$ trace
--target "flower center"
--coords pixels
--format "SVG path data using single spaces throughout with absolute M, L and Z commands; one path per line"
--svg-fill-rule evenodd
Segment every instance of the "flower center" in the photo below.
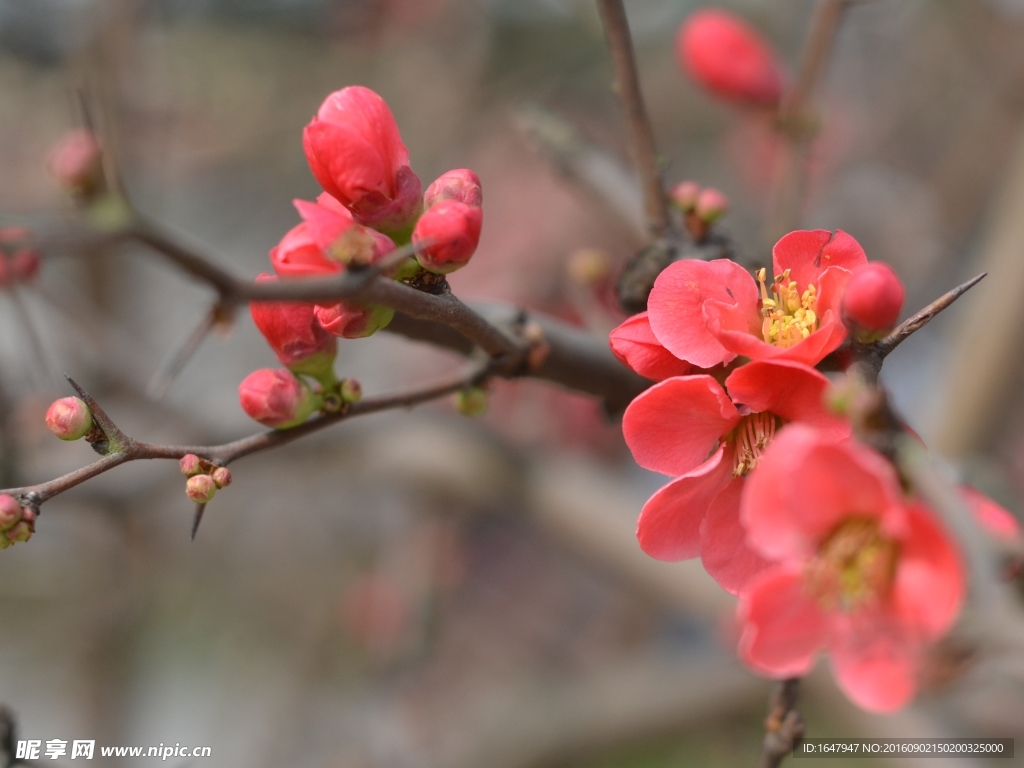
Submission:
M 893 582 L 899 551 L 898 543 L 881 534 L 876 518 L 852 517 L 840 524 L 820 545 L 816 557 L 806 566 L 805 583 L 808 590 L 824 608 L 848 611 L 877 602 L 886 595 Z
M 745 476 L 755 468 L 761 456 L 774 436 L 780 420 L 773 414 L 765 412 L 752 414 L 743 417 L 733 432 L 732 437 L 736 444 L 736 457 L 733 472 L 734 477 Z
M 774 297 L 769 296 L 769 289 L 766 284 L 766 270 L 762 268 L 757 273 L 761 293 L 762 335 L 765 342 L 784 348 L 791 348 L 818 328 L 818 319 L 816 313 L 817 291 L 815 285 L 809 284 L 804 292 L 800 293 L 796 282 L 790 280 L 790 270 L 786 269 L 781 276 L 776 276 L 769 288 Z

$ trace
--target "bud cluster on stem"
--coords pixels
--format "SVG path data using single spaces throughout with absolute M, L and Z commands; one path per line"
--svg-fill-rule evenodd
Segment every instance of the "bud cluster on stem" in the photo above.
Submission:
M 709 187 L 703 188 L 695 181 L 688 180 L 679 183 L 671 190 L 670 198 L 674 206 L 683 214 L 686 227 L 694 241 L 700 243 L 707 239 L 711 226 L 729 210 L 729 199 L 719 190 Z
M 36 511 L 30 507 L 24 506 L 15 498 L 8 494 L 0 494 L 0 551 L 14 544 L 28 541 L 34 532 L 37 515 Z

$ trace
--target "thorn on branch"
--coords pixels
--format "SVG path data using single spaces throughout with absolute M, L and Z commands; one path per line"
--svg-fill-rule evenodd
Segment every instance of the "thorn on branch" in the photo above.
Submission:
M 197 532 L 205 511 L 207 504 L 203 503 L 198 503 L 195 508 L 194 517 L 191 529 L 191 541 L 195 539 Z
M 103 435 L 87 435 L 86 438 L 98 453 L 106 455 L 112 452 L 120 452 L 131 442 L 129 437 L 123 433 L 109 417 L 95 399 L 66 373 L 65 377 L 88 407 L 96 424 Z

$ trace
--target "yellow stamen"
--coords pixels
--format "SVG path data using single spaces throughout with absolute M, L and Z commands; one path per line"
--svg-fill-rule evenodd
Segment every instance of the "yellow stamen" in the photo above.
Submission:
M 850 611 L 869 604 L 875 604 L 887 594 L 892 584 L 899 553 L 898 543 L 884 535 L 879 529 L 878 521 L 872 518 L 852 517 L 838 526 L 819 547 L 817 556 L 809 563 L 805 572 L 805 583 L 809 592 L 826 608 Z
M 790 280 L 790 270 L 785 270 L 782 275 L 775 277 L 770 289 L 777 298 L 769 298 L 766 282 L 767 272 L 763 268 L 755 275 L 760 285 L 762 322 L 762 336 L 765 342 L 784 348 L 792 347 L 811 334 L 819 326 L 816 311 L 817 294 L 815 285 L 810 284 L 801 294 L 797 282 Z

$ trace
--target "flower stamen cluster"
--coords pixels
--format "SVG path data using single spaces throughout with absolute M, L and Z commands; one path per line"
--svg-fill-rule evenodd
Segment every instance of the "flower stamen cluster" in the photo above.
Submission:
M 732 434 L 736 447 L 735 465 L 733 469 L 733 477 L 743 477 L 750 473 L 756 466 L 761 456 L 773 439 L 781 421 L 778 417 L 770 413 L 755 413 L 743 418 L 739 425 Z
M 801 294 L 797 282 L 790 279 L 791 270 L 787 269 L 782 274 L 775 277 L 770 289 L 775 298 L 769 297 L 766 282 L 766 271 L 763 267 L 757 274 L 761 295 L 761 311 L 763 318 L 761 332 L 765 342 L 783 348 L 790 348 L 807 338 L 818 328 L 817 305 L 817 290 L 815 284 L 809 284 Z
M 877 606 L 889 597 L 899 559 L 899 543 L 881 532 L 877 519 L 853 515 L 845 520 L 819 545 L 817 555 L 807 563 L 804 575 L 806 590 L 824 609 L 851 613 L 863 607 Z

